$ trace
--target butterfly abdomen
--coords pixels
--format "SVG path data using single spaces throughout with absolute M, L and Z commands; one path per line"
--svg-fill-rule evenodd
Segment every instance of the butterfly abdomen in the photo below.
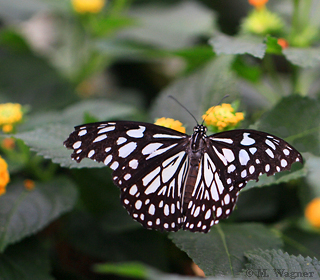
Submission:
M 188 152 L 189 162 L 189 167 L 190 165 L 189 171 L 187 175 L 185 186 L 183 202 L 183 213 L 186 213 L 188 206 L 196 185 L 196 181 L 198 176 L 199 170 L 200 162 L 203 156 L 203 152 L 205 143 L 203 139 L 203 135 L 200 133 L 194 133 L 192 137 L 193 138 L 190 145 Z

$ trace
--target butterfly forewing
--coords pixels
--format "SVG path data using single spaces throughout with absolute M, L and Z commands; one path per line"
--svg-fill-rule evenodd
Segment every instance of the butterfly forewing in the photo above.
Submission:
M 206 128 L 201 125 L 196 126 L 193 135 L 189 136 L 171 129 L 147 123 L 123 121 L 95 123 L 75 127 L 75 130 L 64 143 L 66 147 L 75 150 L 70 157 L 79 162 L 86 157 L 103 163 L 113 170 L 113 181 L 121 190 L 121 200 L 130 215 L 146 228 L 171 231 L 176 231 L 181 228 L 196 232 L 208 232 L 212 225 L 229 216 L 234 208 L 239 192 L 249 180 L 258 180 L 259 175 L 266 173 L 268 176 L 284 170 L 289 170 L 294 162 L 302 162 L 302 155 L 283 140 L 277 137 L 263 132 L 252 130 L 235 130 L 219 133 L 209 136 L 205 135 Z

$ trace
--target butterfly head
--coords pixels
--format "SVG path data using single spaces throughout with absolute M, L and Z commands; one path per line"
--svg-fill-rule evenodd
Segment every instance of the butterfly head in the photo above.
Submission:
M 206 126 L 202 124 L 199 124 L 195 126 L 194 129 L 194 135 L 195 133 L 205 136 L 207 131 L 207 127 Z

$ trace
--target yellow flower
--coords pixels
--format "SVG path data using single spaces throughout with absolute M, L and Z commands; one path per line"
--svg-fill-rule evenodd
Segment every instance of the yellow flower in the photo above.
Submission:
M 105 4 L 106 1 L 104 0 L 71 0 L 74 10 L 79 13 L 96 13 L 100 12 Z
M 33 190 L 35 187 L 35 183 L 34 181 L 30 179 L 26 179 L 25 181 L 24 179 L 24 187 L 28 190 Z
M 186 132 L 185 126 L 184 128 L 182 124 L 180 121 L 169 118 L 165 118 L 164 117 L 157 119 L 155 123 L 157 125 L 166 127 L 184 133 Z
M 0 156 L 0 195 L 3 195 L 6 191 L 6 186 L 9 182 L 10 180 L 9 173 L 7 168 L 8 168 L 6 161 L 2 158 Z
M 13 129 L 13 125 L 18 122 L 21 121 L 23 116 L 22 107 L 20 104 L 8 103 L 4 103 L 6 104 L 0 104 L 0 125 L 5 133 L 11 132 Z
M 233 129 L 237 126 L 240 121 L 244 119 L 244 117 L 243 113 L 239 112 L 234 113 L 234 108 L 230 105 L 232 104 L 227 104 L 223 103 L 222 105 L 215 106 L 208 109 L 206 113 L 201 117 L 206 121 L 204 121 L 211 131 L 216 132 L 218 132 Z
M 262 8 L 264 9 L 254 9 L 243 22 L 242 25 L 242 29 L 244 33 L 248 33 L 260 35 L 275 34 L 281 33 L 281 32 L 284 27 L 284 23 L 282 19 L 276 14 L 270 11 L 266 8 Z
M 313 199 L 307 206 L 305 210 L 305 216 L 306 218 L 312 226 L 316 227 L 320 227 L 320 197 Z

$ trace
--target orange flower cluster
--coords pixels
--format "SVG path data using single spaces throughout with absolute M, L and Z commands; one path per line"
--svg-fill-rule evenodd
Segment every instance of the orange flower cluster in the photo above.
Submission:
M 167 127 L 180 132 L 185 133 L 186 131 L 185 127 L 183 127 L 182 123 L 180 121 L 172 119 L 173 118 L 166 118 L 162 117 L 162 118 L 157 119 L 155 123 L 154 124 L 161 126 Z
M 222 131 L 229 130 L 235 128 L 240 121 L 244 119 L 244 117 L 243 113 L 239 112 L 234 113 L 234 108 L 230 105 L 232 104 L 227 104 L 223 103 L 222 105 L 215 106 L 208 109 L 206 113 L 202 116 L 205 121 L 205 123 L 209 126 L 215 127 L 217 129 L 213 129 L 214 132 L 219 131 L 217 132 Z

